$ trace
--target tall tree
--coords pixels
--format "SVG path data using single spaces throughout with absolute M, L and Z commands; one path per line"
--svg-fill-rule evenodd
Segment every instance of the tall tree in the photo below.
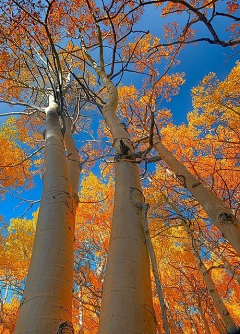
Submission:
M 184 80 L 182 74 L 167 74 L 172 65 L 176 64 L 176 58 L 183 45 L 196 41 L 191 27 L 198 22 L 204 23 L 214 39 L 207 41 L 224 46 L 239 44 L 238 38 L 221 41 L 210 22 L 218 15 L 236 21 L 234 2 L 230 2 L 226 13 L 216 13 L 216 4 L 201 2 L 190 4 L 184 1 L 160 2 L 167 6 L 161 12 L 165 16 L 174 11 L 190 14 L 186 24 L 179 31 L 176 24 L 164 28 L 166 43 L 160 43 L 159 37 L 153 36 L 148 32 L 135 29 L 147 5 L 159 5 L 159 2 L 115 1 L 99 4 L 92 1 L 32 1 L 26 2 L 13 0 L 1 5 L 1 49 L 2 63 L 8 69 L 1 72 L 1 101 L 13 105 L 24 106 L 26 116 L 39 113 L 46 122 L 45 141 L 45 166 L 42 198 L 33 253 L 23 299 L 21 303 L 16 332 L 38 331 L 47 332 L 72 332 L 71 316 L 73 267 L 74 218 L 78 200 L 78 180 L 81 167 L 78 152 L 71 133 L 75 128 L 79 129 L 80 112 L 85 108 L 84 117 L 90 106 L 101 113 L 106 124 L 99 127 L 110 142 L 108 147 L 104 149 L 106 155 L 113 149 L 116 182 L 113 221 L 104 287 L 100 320 L 100 333 L 125 332 L 142 332 L 153 333 L 156 329 L 151 297 L 149 263 L 143 228 L 142 210 L 144 205 L 138 164 L 154 162 L 159 159 L 152 154 L 154 146 L 160 151 L 160 157 L 169 156 L 167 162 L 185 186 L 187 178 L 181 165 L 181 173 L 173 168 L 170 161 L 177 163 L 171 154 L 164 154 L 163 143 L 159 141 L 159 130 L 170 114 L 164 110 L 156 116 L 156 105 L 159 94 L 168 99 L 177 92 Z M 117 80 L 127 71 L 144 73 L 143 95 L 139 102 L 144 108 L 137 110 L 132 102 L 128 110 L 123 108 L 117 116 L 118 101 Z M 232 213 L 218 204 L 217 220 L 222 213 L 223 226 L 232 222 L 228 238 L 230 242 L 238 226 Z M 197 200 L 207 207 L 218 202 L 206 188 L 191 180 L 189 189 L 203 189 Z M 167 68 L 162 75 L 158 75 L 158 65 L 161 60 L 167 61 Z M 185 316 L 199 330 L 189 309 L 185 304 Z M 232 244 L 237 248 L 237 238 Z M 90 152 L 82 151 L 87 157 Z M 83 292 L 79 289 L 80 299 Z

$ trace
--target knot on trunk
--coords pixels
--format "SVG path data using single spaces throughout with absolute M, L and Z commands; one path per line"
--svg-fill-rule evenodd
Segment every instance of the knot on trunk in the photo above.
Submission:
M 231 214 L 224 212 L 223 212 L 219 214 L 218 219 L 220 223 L 224 225 L 231 224 L 235 223 L 236 221 L 235 217 Z
M 58 329 L 57 334 L 74 334 L 74 331 L 73 326 L 71 322 L 65 321 L 67 322 L 65 322 L 61 324 L 60 325 Z
M 75 202 L 77 206 L 79 202 L 80 202 L 78 194 L 74 193 L 73 196 L 74 202 L 75 200 Z
M 122 160 L 120 159 L 125 159 L 130 160 L 131 158 L 131 153 L 132 155 L 131 148 L 127 146 L 123 140 L 124 139 L 120 139 L 120 143 L 119 148 L 120 152 L 115 156 L 115 160 L 118 161 Z
M 131 154 L 131 149 L 126 145 L 122 139 L 120 139 L 120 146 L 121 154 L 124 156 L 128 156 L 126 155 Z

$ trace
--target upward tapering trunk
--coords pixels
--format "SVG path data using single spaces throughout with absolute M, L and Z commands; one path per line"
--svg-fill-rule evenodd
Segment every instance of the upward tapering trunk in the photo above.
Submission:
M 155 137 L 155 147 L 161 158 L 161 159 L 165 161 L 172 170 L 183 185 L 195 198 L 204 209 L 209 216 L 213 222 L 219 229 L 235 250 L 240 254 L 240 224 L 233 215 L 230 209 L 226 207 L 218 197 L 201 183 L 173 156 L 165 147 L 159 140 L 159 139 Z
M 193 254 L 195 258 L 199 268 L 200 273 L 201 273 L 206 286 L 216 308 L 225 324 L 227 331 L 229 334 L 237 332 L 238 329 L 234 321 L 228 311 L 214 284 L 208 270 L 202 260 L 199 253 L 197 244 L 192 231 L 189 225 L 182 216 L 178 208 L 174 204 L 170 202 L 165 194 L 162 194 L 167 202 L 172 208 L 179 216 L 181 220 L 181 224 L 189 235 L 191 241 Z
M 218 293 L 210 275 L 209 272 L 201 259 L 198 251 L 197 250 L 197 246 L 194 238 L 192 234 L 191 229 L 185 224 L 187 223 L 183 223 L 183 225 L 190 236 L 192 240 L 193 252 L 194 255 L 199 267 L 199 269 L 201 273 L 209 293 L 213 301 L 215 306 L 223 320 L 225 324 L 227 331 L 229 334 L 237 332 L 238 329 L 228 311 L 223 301 Z
M 102 74 L 103 80 L 108 90 L 109 96 L 109 100 L 102 111 L 113 137 L 116 155 L 115 162 L 115 173 L 116 181 L 115 186 L 114 209 L 110 242 L 106 272 L 103 288 L 102 304 L 101 308 L 99 334 L 151 334 L 155 333 L 155 322 L 152 301 L 149 262 L 143 229 L 141 209 L 135 206 L 133 202 L 142 202 L 142 198 L 138 167 L 135 163 L 128 159 L 127 155 L 132 152 L 133 148 L 127 132 L 115 114 L 117 105 L 117 90 L 108 78 Z
M 65 156 L 64 146 L 57 113 L 57 104 L 51 99 L 49 106 L 46 110 L 46 134 L 45 165 L 43 183 L 43 191 L 31 261 L 23 297 L 20 307 L 19 314 L 15 330 L 15 334 L 33 334 L 37 333 L 54 334 L 64 329 L 66 333 L 73 333 L 71 324 L 72 312 L 73 266 L 73 256 L 74 224 L 72 191 Z
M 66 130 L 65 129 L 64 139 L 67 152 L 67 165 L 71 184 L 73 200 L 73 211 L 74 215 L 75 215 L 78 203 L 79 203 L 78 189 L 79 185 L 79 181 L 80 173 L 82 169 L 82 164 L 80 163 L 79 156 L 78 152 L 79 153 L 74 140 L 73 137 L 72 130 L 71 132 L 70 120 L 66 118 L 65 120 L 65 124 Z
M 232 275 L 233 278 L 236 279 L 239 284 L 240 284 L 240 277 L 238 273 L 236 272 L 236 268 L 234 268 L 228 260 L 222 253 L 224 253 L 220 250 L 217 250 L 217 249 L 210 245 L 210 243 L 205 240 L 200 234 L 198 237 L 203 245 L 205 245 L 207 248 L 208 249 L 215 254 L 218 259 L 223 262 L 223 264 L 224 268 L 228 270 Z
M 166 334 L 170 334 L 169 324 L 168 321 L 165 302 L 164 299 L 162 286 L 160 276 L 158 270 L 157 262 L 150 234 L 149 235 L 149 230 L 147 220 L 147 210 L 149 205 L 144 203 L 144 207 L 142 211 L 143 213 L 143 223 L 146 241 L 148 248 L 149 253 L 152 266 L 152 269 L 155 281 L 156 287 L 157 292 L 161 308 L 162 319 L 163 323 L 163 327 Z
M 198 297 L 198 308 L 200 312 L 200 314 L 204 324 L 206 334 L 211 334 L 211 333 L 208 322 L 206 318 L 205 314 L 202 307 L 201 299 L 198 295 L 197 299 Z

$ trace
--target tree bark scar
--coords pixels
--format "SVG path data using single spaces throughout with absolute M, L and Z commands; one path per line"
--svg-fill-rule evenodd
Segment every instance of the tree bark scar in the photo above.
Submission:
M 115 156 L 115 160 L 118 161 L 122 160 L 123 159 L 127 160 L 131 160 L 131 149 L 124 143 L 123 139 L 120 139 L 120 153 L 119 153 Z
M 74 202 L 75 200 L 75 202 L 77 206 L 79 202 L 80 202 L 78 194 L 74 193 L 73 196 Z
M 122 156 L 126 156 L 129 154 L 129 150 L 131 154 L 131 152 L 130 148 L 126 145 L 122 139 L 120 139 L 120 147 Z
M 223 212 L 219 214 L 218 219 L 221 224 L 226 225 L 232 224 L 236 221 L 234 216 L 231 214 L 225 213 L 227 212 Z
M 57 334 L 74 334 L 74 331 L 73 326 L 71 322 L 65 321 L 67 322 L 65 322 L 61 324 L 60 325 L 58 329 Z
M 184 187 L 187 188 L 186 183 L 186 179 L 184 175 L 181 175 L 177 173 L 176 175 L 179 180 Z
M 193 183 L 191 187 L 194 188 L 198 186 L 198 185 L 202 185 L 201 184 L 200 182 L 195 182 L 197 183 Z

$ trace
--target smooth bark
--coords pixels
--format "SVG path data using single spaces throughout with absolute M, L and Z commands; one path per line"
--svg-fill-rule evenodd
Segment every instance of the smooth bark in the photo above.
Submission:
M 219 229 L 235 250 L 240 254 L 240 227 L 239 223 L 233 215 L 231 210 L 225 206 L 223 202 L 211 191 L 200 182 L 171 154 L 159 140 L 155 135 L 154 140 L 154 144 L 157 151 L 162 160 L 164 160 L 172 170 L 185 188 L 191 193 L 203 208 L 206 212 L 213 222 Z
M 115 87 L 107 77 L 103 71 L 99 72 L 108 91 L 108 101 L 103 110 L 103 115 L 113 137 L 116 156 L 115 157 L 115 174 L 116 180 L 115 185 L 114 208 L 110 241 L 106 272 L 103 287 L 103 292 L 100 319 L 99 334 L 151 334 L 155 333 L 155 320 L 152 302 L 149 261 L 143 228 L 141 209 L 135 206 L 130 198 L 131 189 L 137 189 L 133 195 L 134 202 L 143 202 L 140 183 L 139 172 L 137 165 L 126 156 L 130 153 L 134 151 L 128 133 L 120 122 L 116 114 L 116 110 L 118 102 L 117 91 Z
M 206 320 L 205 314 L 202 307 L 201 299 L 198 295 L 198 308 L 200 312 L 200 314 L 204 324 L 206 334 L 211 334 L 211 333 L 207 319 Z
M 71 123 L 70 119 L 66 118 L 65 119 L 65 130 L 64 139 L 67 152 L 67 162 L 69 175 L 71 183 L 73 197 L 78 204 L 79 200 L 78 195 L 79 179 L 80 173 L 82 169 L 82 166 L 79 160 L 79 156 L 77 148 L 74 140 L 73 137 L 71 129 Z
M 210 275 L 207 269 L 200 256 L 196 242 L 191 229 L 189 225 L 182 216 L 178 208 L 166 198 L 167 197 L 163 194 L 168 203 L 172 208 L 179 216 L 181 220 L 182 225 L 188 234 L 192 244 L 192 248 L 194 256 L 198 265 L 200 273 L 201 273 L 206 286 L 216 308 L 225 324 L 228 333 L 233 333 L 238 330 L 238 329 L 234 321 L 230 315 L 222 299 L 218 293 Z
M 216 313 L 214 308 L 212 308 L 212 312 L 211 315 L 216 327 L 218 330 L 220 334 L 225 334 L 227 333 L 226 329 L 223 325 L 218 317 L 218 315 Z
M 240 284 L 240 277 L 238 273 L 237 273 L 235 269 L 228 261 L 223 255 L 219 255 L 220 260 L 224 263 L 224 267 L 229 271 L 230 271 L 233 277 L 234 278 L 236 279 L 239 284 Z
M 49 107 L 46 108 L 45 163 L 43 183 L 43 191 L 39 213 L 36 233 L 29 270 L 23 297 L 20 306 L 19 314 L 15 330 L 15 334 L 26 333 L 30 334 L 41 333 L 45 334 L 66 333 L 73 333 L 71 322 L 72 318 L 73 263 L 74 220 L 73 207 L 73 199 L 71 185 L 66 160 L 63 139 L 60 127 L 57 110 L 58 106 L 53 100 L 50 100 Z
M 198 237 L 202 244 L 203 244 L 212 252 L 213 252 L 218 259 L 223 262 L 223 267 L 229 271 L 232 275 L 235 280 L 240 284 L 240 277 L 236 270 L 222 253 L 219 249 L 219 251 L 215 248 L 211 246 L 209 242 L 208 242 L 203 238 L 200 236 L 198 236 Z
M 210 275 L 206 267 L 201 259 L 197 250 L 196 249 L 196 244 L 193 240 L 193 251 L 199 267 L 199 269 L 201 273 L 209 293 L 213 301 L 215 306 L 223 320 L 225 324 L 228 333 L 233 333 L 237 331 L 237 327 L 234 322 L 227 309 L 217 291 Z
M 141 205 L 142 207 L 143 224 L 144 228 L 145 235 L 146 241 L 148 248 L 151 262 L 152 266 L 152 269 L 155 281 L 157 293 L 159 299 L 161 310 L 163 324 L 164 330 L 166 334 L 170 334 L 170 331 L 167 316 L 166 309 L 166 305 L 165 305 L 163 293 L 162 286 L 159 273 L 155 254 L 149 231 L 147 219 L 147 212 L 149 207 L 149 203 L 145 203 Z

